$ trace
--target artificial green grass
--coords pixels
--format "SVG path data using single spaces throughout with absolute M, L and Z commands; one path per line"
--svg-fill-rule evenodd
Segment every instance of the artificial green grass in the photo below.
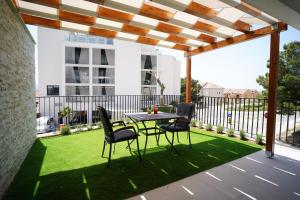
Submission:
M 146 155 L 143 161 L 139 161 L 137 155 L 136 141 L 131 145 L 134 155 L 130 155 L 126 142 L 118 143 L 116 147 L 116 152 L 112 156 L 110 168 L 106 168 L 107 158 L 101 158 L 102 147 L 103 143 L 103 130 L 95 130 L 67 136 L 60 136 L 42 139 L 38 139 L 33 146 L 11 186 L 7 192 L 4 199 L 49 199 L 53 200 L 60 199 L 124 199 L 183 178 L 225 163 L 254 152 L 260 150 L 261 147 L 253 143 L 236 139 L 197 129 L 192 129 L 191 137 L 192 143 L 192 149 L 189 148 L 187 138 L 185 133 L 179 133 L 180 144 L 175 140 L 175 148 L 179 151 L 180 155 L 168 152 L 169 147 L 163 134 L 160 140 L 160 147 L 157 146 L 154 136 L 149 137 L 147 151 Z M 145 138 L 142 134 L 139 138 L 141 151 L 143 150 Z M 108 148 L 106 148 L 105 156 L 107 157 L 108 153 Z

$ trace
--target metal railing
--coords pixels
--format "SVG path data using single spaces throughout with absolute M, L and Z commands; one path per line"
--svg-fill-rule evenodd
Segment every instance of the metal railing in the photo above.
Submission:
M 266 128 L 267 99 L 249 98 L 234 98 L 212 97 L 199 97 L 197 102 L 196 102 L 195 119 L 200 121 L 205 124 L 210 124 L 214 126 L 220 125 L 227 129 L 232 128 L 238 131 L 243 130 L 251 137 L 255 137 L 257 133 L 265 136 Z M 293 144 L 300 144 L 300 104 L 299 100 L 291 100 L 286 99 L 278 101 L 280 102 L 277 108 L 276 123 L 276 139 Z
M 77 125 L 88 124 L 97 124 L 100 120 L 99 114 L 97 111 L 97 106 L 105 107 L 111 119 L 116 120 L 124 119 L 124 113 L 137 112 L 141 112 L 147 108 L 160 103 L 160 95 L 105 95 L 101 96 L 50 96 L 36 97 L 37 128 L 38 133 L 55 131 L 58 128 L 59 124 L 68 124 L 72 127 L 76 127 Z M 165 104 L 171 104 L 180 102 L 180 95 L 164 95 L 163 100 Z M 66 116 L 62 116 L 63 109 L 67 107 L 71 110 L 70 116 L 67 118 Z
M 73 127 L 84 124 L 96 124 L 100 121 L 99 114 L 96 109 L 98 105 L 106 108 L 112 120 L 117 120 L 124 119 L 124 113 L 145 111 L 146 108 L 160 103 L 160 95 L 104 95 L 102 96 L 52 96 L 36 97 L 36 101 L 37 117 L 52 118 L 54 125 L 51 130 L 46 130 L 46 132 L 56 130 L 59 124 L 68 123 Z M 200 121 L 206 125 L 209 124 L 216 126 L 220 125 L 227 129 L 232 128 L 238 131 L 243 130 L 251 137 L 255 138 L 257 133 L 265 136 L 266 130 L 266 125 L 267 99 L 247 98 L 234 98 L 212 97 L 199 97 L 196 102 L 194 120 Z M 300 100 L 281 100 L 277 107 L 276 126 L 276 139 L 293 144 L 300 144 Z M 174 104 L 181 102 L 182 98 L 180 95 L 164 95 L 164 104 Z M 68 106 L 72 112 L 68 120 L 59 114 Z M 45 132 L 45 118 L 43 123 L 38 119 L 37 129 L 41 132 Z

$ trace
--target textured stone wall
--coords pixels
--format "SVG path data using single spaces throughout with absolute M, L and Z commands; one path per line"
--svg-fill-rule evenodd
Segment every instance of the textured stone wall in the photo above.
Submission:
M 20 21 L 19 16 L 15 13 L 11 3 L 6 0 L 0 0 L 0 198 L 8 187 L 24 160 L 36 137 L 35 134 L 36 123 L 35 112 L 35 78 L 34 55 L 34 42 L 25 25 Z

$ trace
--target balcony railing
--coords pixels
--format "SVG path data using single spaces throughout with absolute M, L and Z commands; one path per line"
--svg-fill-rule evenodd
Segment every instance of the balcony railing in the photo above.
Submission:
M 144 111 L 147 108 L 160 103 L 160 95 L 103 95 L 101 96 L 52 96 L 36 97 L 36 101 L 37 117 L 44 117 L 53 118 L 56 130 L 59 123 L 66 123 L 66 119 L 60 117 L 60 113 L 65 107 L 69 107 L 72 112 L 69 121 L 70 125 L 74 127 L 80 124 L 96 124 L 100 121 L 99 114 L 96 110 L 97 106 L 102 106 L 106 108 L 112 120 L 119 120 L 124 119 L 124 113 Z M 266 130 L 267 114 L 267 99 L 247 98 L 232 98 L 210 97 L 199 97 L 196 102 L 194 120 L 199 121 L 205 125 L 210 124 L 214 126 L 222 125 L 225 129 L 232 128 L 238 131 L 244 130 L 250 137 L 255 138 L 257 133 L 265 136 Z M 293 144 L 300 144 L 300 101 L 294 100 L 281 100 L 277 108 L 276 125 L 276 139 Z M 176 105 L 183 99 L 180 95 L 163 95 L 164 103 Z M 40 121 L 37 126 L 41 128 Z

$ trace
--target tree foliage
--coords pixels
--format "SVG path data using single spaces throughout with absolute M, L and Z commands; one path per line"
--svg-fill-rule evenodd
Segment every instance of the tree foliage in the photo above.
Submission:
M 285 99 L 300 99 L 300 42 L 291 42 L 291 43 L 284 45 L 283 51 L 280 52 L 279 68 L 278 85 L 278 100 Z M 264 75 L 260 76 L 255 81 L 264 88 L 263 95 L 267 98 L 268 83 L 269 79 L 269 72 Z M 268 60 L 267 65 L 269 69 L 269 62 Z
M 201 86 L 198 80 L 192 79 L 191 82 L 191 99 L 193 102 L 197 100 L 197 95 L 199 92 L 201 88 Z M 181 78 L 181 95 L 185 100 L 186 94 L 186 78 Z

